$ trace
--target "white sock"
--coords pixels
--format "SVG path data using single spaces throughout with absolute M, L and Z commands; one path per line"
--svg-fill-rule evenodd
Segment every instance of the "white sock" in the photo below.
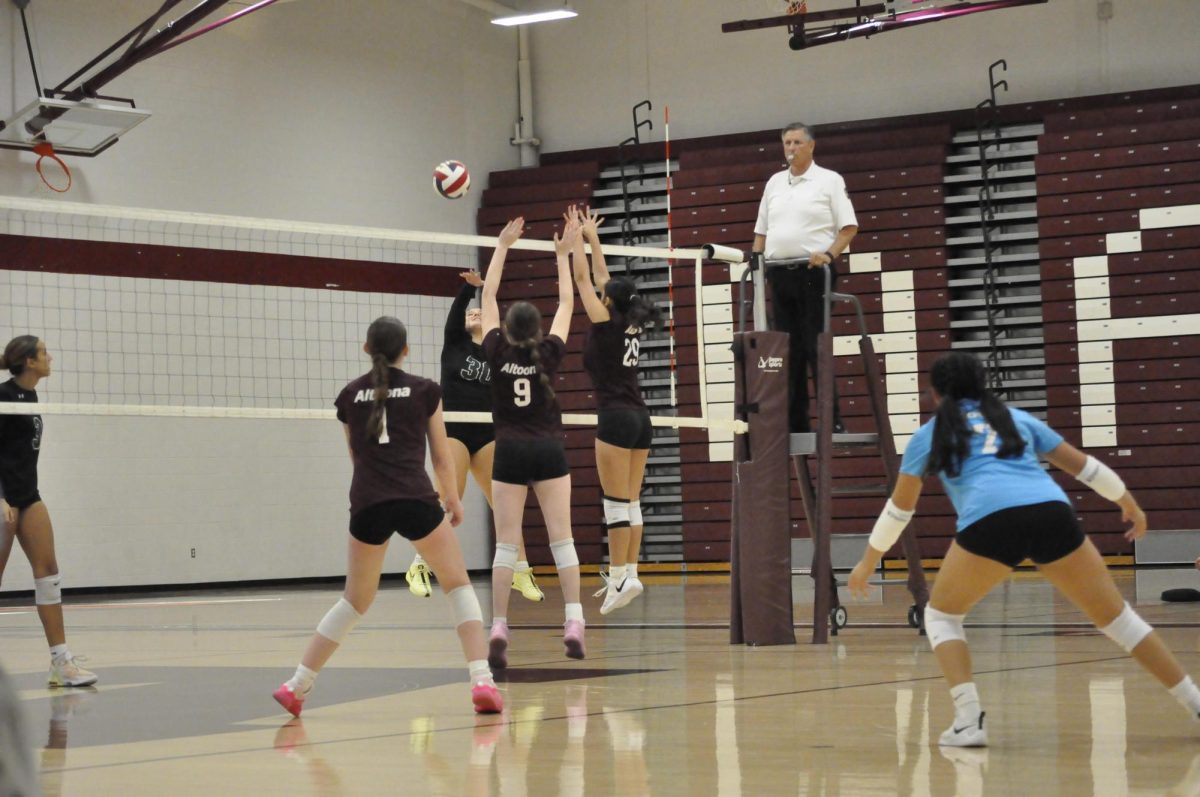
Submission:
M 493 618 L 492 627 L 494 627 L 498 624 L 502 625 L 507 626 L 507 617 L 498 616 Z
M 576 620 L 580 622 L 584 622 L 582 603 L 565 603 L 565 618 L 567 621 Z
M 486 659 L 468 660 L 469 677 L 472 684 L 483 682 L 494 685 L 493 677 Z
M 52 660 L 58 660 L 69 657 L 69 650 L 67 644 L 65 643 L 59 645 L 51 646 L 49 650 Z
M 425 561 L 419 553 L 414 556 L 412 565 L 424 565 Z
M 1186 676 L 1181 682 L 1168 690 L 1171 695 L 1194 716 L 1200 717 L 1200 691 L 1190 676 Z
M 610 565 L 608 569 L 610 580 L 617 582 L 618 588 L 627 575 L 627 569 L 625 565 L 618 566 Z
M 300 664 L 292 678 L 287 681 L 287 684 L 295 695 L 302 697 L 310 691 L 313 685 L 318 673 L 302 664 Z
M 967 682 L 949 689 L 955 705 L 956 723 L 961 724 L 969 722 L 973 723 L 977 720 L 981 712 L 981 707 L 976 685 L 972 682 Z
M 638 577 L 637 562 L 631 562 L 626 565 L 626 576 L 629 578 L 635 579 Z
M 520 573 L 527 571 L 531 569 L 528 561 L 522 560 L 516 561 L 515 572 Z

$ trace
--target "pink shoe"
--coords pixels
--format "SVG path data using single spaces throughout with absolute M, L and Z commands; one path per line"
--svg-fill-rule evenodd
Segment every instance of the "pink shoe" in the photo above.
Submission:
M 471 692 L 475 712 L 479 714 L 497 714 L 503 711 L 503 699 L 496 687 L 492 684 L 480 681 L 473 686 Z
M 507 665 L 508 629 L 506 623 L 497 622 L 492 625 L 489 641 L 488 665 L 494 670 L 506 669 Z
M 564 625 L 564 635 L 563 640 L 566 651 L 566 656 L 573 659 L 584 659 L 586 655 L 584 636 L 584 623 L 578 620 L 567 620 Z
M 297 697 L 290 686 L 286 682 L 273 692 L 273 698 L 287 711 L 295 717 L 299 717 L 301 713 L 304 701 L 304 697 Z

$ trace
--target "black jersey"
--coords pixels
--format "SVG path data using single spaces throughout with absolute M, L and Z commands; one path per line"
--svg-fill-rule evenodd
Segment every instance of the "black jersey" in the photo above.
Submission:
M 0 418 L 0 496 L 13 503 L 35 496 L 38 491 L 37 467 L 43 428 L 41 415 L 12 415 L 2 414 Z M 13 378 L 0 385 L 0 402 L 38 403 L 37 391 L 20 387 Z
M 592 380 L 595 389 L 598 409 L 640 409 L 645 407 L 638 383 L 638 368 L 641 328 L 629 325 L 615 314 L 608 321 L 591 324 L 584 347 L 583 363 Z
M 492 371 L 492 410 L 497 440 L 508 439 L 558 438 L 562 435 L 561 409 L 556 399 L 548 399 L 529 350 L 510 345 L 502 331 L 498 328 L 488 333 L 482 344 Z M 537 344 L 542 372 L 553 382 L 566 348 L 564 341 L 555 335 L 550 335 Z
M 446 322 L 441 359 L 441 384 L 443 392 L 445 410 L 487 412 L 491 411 L 491 369 L 487 361 L 482 345 L 475 343 L 465 328 L 466 309 L 475 292 L 475 287 L 465 283 L 451 306 Z
M 350 513 L 354 515 L 366 508 L 387 501 L 402 499 L 413 499 L 435 502 L 439 499 L 425 468 L 427 431 L 429 419 L 436 411 L 441 399 L 441 388 L 433 381 L 407 373 L 397 368 L 389 368 L 389 392 L 385 401 L 384 432 L 377 440 L 367 432 L 367 424 L 374 402 L 374 389 L 370 372 L 354 380 L 341 391 L 335 402 L 338 419 L 350 427 L 349 438 L 354 464 L 350 494 Z

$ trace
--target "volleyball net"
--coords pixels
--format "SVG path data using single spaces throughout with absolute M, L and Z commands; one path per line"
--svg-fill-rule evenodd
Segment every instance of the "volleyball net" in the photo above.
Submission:
M 367 325 L 379 315 L 397 315 L 409 329 L 411 354 L 406 369 L 437 381 L 444 326 L 460 271 L 480 269 L 496 244 L 492 237 L 288 221 L 0 197 L 0 235 L 6 243 L 0 264 L 0 338 L 30 333 L 46 341 L 54 361 L 53 376 L 39 385 L 41 403 L 31 406 L 0 402 L 0 413 L 225 418 L 333 419 L 331 403 L 342 386 L 365 371 L 361 347 Z M 695 364 L 688 380 L 698 384 L 698 412 L 680 416 L 675 399 L 676 365 L 671 358 L 669 414 L 653 414 L 656 426 L 719 429 L 727 435 L 744 427 L 731 417 L 713 418 L 709 412 L 702 272 L 703 250 L 604 245 L 608 257 L 694 263 Z M 506 280 L 521 281 L 514 259 L 553 256 L 552 241 L 521 239 L 510 252 Z M 490 414 L 446 412 L 446 420 L 487 422 Z M 565 424 L 595 424 L 594 413 L 565 413 Z

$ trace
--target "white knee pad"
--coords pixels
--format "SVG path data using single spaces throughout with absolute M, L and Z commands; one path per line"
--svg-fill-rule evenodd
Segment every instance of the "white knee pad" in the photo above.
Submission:
M 317 626 L 317 633 L 333 642 L 340 644 L 362 617 L 347 600 L 343 597 L 330 609 Z
M 555 562 L 556 568 L 560 571 L 567 568 L 579 566 L 579 562 L 574 544 L 573 538 L 568 538 L 550 544 L 551 551 Z
M 478 621 L 482 623 L 482 611 L 475 592 L 471 585 L 463 585 L 448 593 L 456 627 L 471 621 Z
M 59 573 L 34 580 L 35 590 L 35 605 L 54 605 L 62 603 L 61 592 L 61 581 Z
M 643 526 L 643 519 L 641 511 L 640 501 L 632 501 L 629 505 L 629 523 L 631 527 L 639 527 Z
M 965 633 L 963 623 L 965 615 L 952 615 L 940 611 L 927 604 L 925 609 L 924 616 L 925 631 L 932 649 L 936 649 L 942 643 L 955 640 L 966 642 Z
M 610 529 L 619 529 L 628 528 L 631 524 L 631 508 L 628 500 L 604 496 L 603 505 L 606 525 Z
M 1122 611 L 1110 624 L 1100 629 L 1104 634 L 1129 653 L 1148 635 L 1152 632 L 1153 628 L 1140 617 L 1126 602 Z
M 518 559 L 518 546 L 514 544 L 497 542 L 496 548 L 492 565 L 493 569 L 500 568 L 506 568 L 511 570 L 515 570 Z

